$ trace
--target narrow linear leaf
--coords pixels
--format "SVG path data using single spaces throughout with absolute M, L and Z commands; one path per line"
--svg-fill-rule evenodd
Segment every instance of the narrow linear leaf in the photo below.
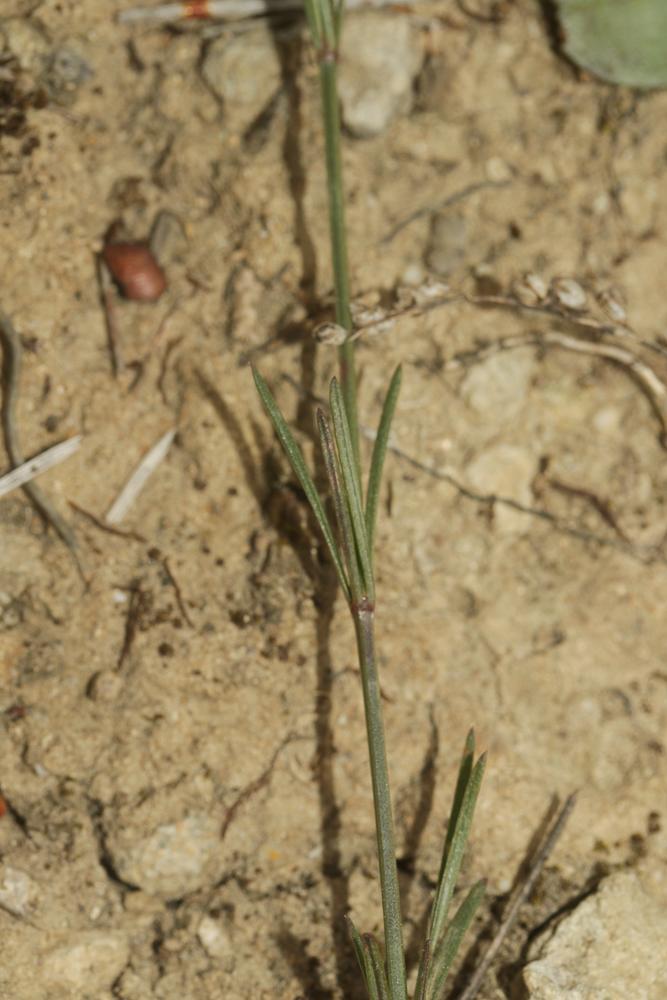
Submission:
M 458 909 L 441 940 L 434 956 L 432 965 L 431 984 L 427 991 L 428 1000 L 442 1000 L 444 994 L 445 982 L 462 940 L 470 925 L 486 891 L 486 880 L 479 880 L 470 890 Z
M 377 434 L 374 445 L 369 475 L 365 514 L 369 553 L 372 560 L 374 538 L 382 474 L 391 425 L 400 391 L 402 373 L 400 365 L 395 371 L 386 395 Z
M 273 425 L 275 431 L 310 504 L 333 560 L 341 586 L 348 601 L 350 600 L 350 590 L 345 571 L 328 518 L 307 467 L 301 450 L 293 436 L 266 382 L 257 370 L 253 368 L 252 372 L 256 387 Z
M 474 762 L 475 742 L 475 730 L 471 728 L 467 734 L 458 773 L 441 861 L 437 884 L 438 888 L 443 883 L 445 872 L 450 854 L 452 841 L 456 830 L 465 792 L 469 782 Z M 444 925 L 444 916 L 439 916 L 437 908 L 438 897 L 436 892 L 429 924 L 429 933 L 432 941 L 436 941 L 436 933 L 439 935 Z
M 330 404 L 334 430 L 334 434 L 344 485 L 344 491 L 350 514 L 361 575 L 363 579 L 365 594 L 372 602 L 374 598 L 374 584 L 365 523 L 362 507 L 361 490 L 353 448 L 349 424 L 340 388 L 335 377 L 330 384 Z
M 334 23 L 336 47 L 337 49 L 338 47 L 342 30 L 344 12 L 345 8 L 345 0 L 337 0 L 339 1 L 334 3 Z
M 441 879 L 445 868 L 451 847 L 451 843 L 455 832 L 466 788 L 469 782 L 470 776 L 474 762 L 475 744 L 475 733 L 473 727 L 467 733 L 457 779 L 447 830 L 439 879 Z
M 377 940 L 370 934 L 366 934 L 363 939 L 371 962 L 379 994 L 379 1000 L 391 1000 L 384 962 Z
M 314 46 L 318 49 L 321 47 L 322 35 L 322 20 L 320 4 L 320 0 L 305 0 L 304 6 L 309 27 Z
M 336 43 L 335 12 L 332 4 L 332 0 L 316 0 L 319 10 L 319 15 L 321 18 L 323 33 L 323 40 L 325 44 L 329 49 L 334 50 Z
M 369 998 L 369 1000 L 380 1000 L 380 995 L 373 968 L 370 956 L 364 942 L 350 917 L 346 915 L 345 919 L 352 942 L 355 953 L 364 981 Z
M 460 870 L 473 818 L 475 806 L 482 780 L 486 761 L 484 754 L 473 767 L 466 785 L 450 844 L 446 863 L 442 869 L 437 888 L 429 928 L 429 936 L 436 951 L 438 946 Z
M 414 1000 L 425 1000 L 426 996 L 426 988 L 431 967 L 432 955 L 430 945 L 430 941 L 427 939 L 422 950 L 419 964 L 418 975 L 415 990 Z
M 323 412 L 318 409 L 317 414 L 317 421 L 323 455 L 332 493 L 335 511 L 339 527 L 350 584 L 350 591 L 354 598 L 362 592 L 362 585 L 356 553 L 354 535 L 348 507 L 343 494 L 343 488 L 340 481 L 339 466 L 330 426 Z

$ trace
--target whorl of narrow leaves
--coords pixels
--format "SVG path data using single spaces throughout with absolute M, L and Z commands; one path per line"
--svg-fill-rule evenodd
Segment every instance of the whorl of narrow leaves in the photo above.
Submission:
M 400 389 L 401 374 L 400 367 L 393 376 L 384 404 L 371 462 L 368 485 L 368 494 L 365 505 L 349 421 L 341 390 L 336 379 L 332 380 L 330 388 L 330 419 L 320 409 L 317 414 L 317 426 L 338 528 L 337 538 L 299 446 L 287 424 L 267 384 L 259 372 L 253 369 L 255 384 L 279 439 L 309 502 L 333 560 L 342 589 L 348 602 L 358 605 L 362 600 L 371 605 L 374 599 L 374 581 L 372 551 L 381 479 L 391 423 Z

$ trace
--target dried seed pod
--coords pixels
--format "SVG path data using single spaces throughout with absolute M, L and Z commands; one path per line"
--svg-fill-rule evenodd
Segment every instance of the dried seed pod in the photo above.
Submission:
M 627 322 L 627 312 L 621 296 L 617 289 L 607 288 L 599 291 L 596 297 L 599 304 L 608 317 L 614 322 L 624 324 Z
M 371 308 L 362 307 L 354 310 L 354 322 L 355 328 L 365 328 L 376 324 L 385 320 L 387 314 L 385 310 L 379 307 Z
M 527 273 L 521 278 L 512 283 L 512 292 L 515 297 L 522 305 L 529 306 L 534 306 L 538 305 L 546 299 L 548 294 L 548 288 L 546 282 L 539 275 L 532 273 Z
M 340 346 L 347 340 L 348 332 L 343 326 L 332 322 L 327 322 L 320 325 L 315 329 L 314 334 L 315 338 L 319 343 L 330 346 Z
M 585 290 L 578 282 L 571 278 L 555 278 L 551 284 L 551 292 L 557 302 L 565 308 L 574 311 L 580 311 L 586 308 L 587 300 L 587 296 Z
M 438 299 L 443 298 L 450 294 L 450 286 L 445 282 L 429 279 L 425 283 L 414 289 L 414 298 L 417 305 L 424 305 Z
M 125 298 L 136 301 L 153 302 L 158 300 L 167 286 L 166 276 L 147 244 L 143 242 L 111 242 L 105 246 L 102 252 L 102 258 L 109 272 Z
M 371 324 L 363 329 L 364 334 L 367 336 L 375 336 L 389 332 L 395 325 L 396 319 L 392 317 L 388 317 L 378 322 Z

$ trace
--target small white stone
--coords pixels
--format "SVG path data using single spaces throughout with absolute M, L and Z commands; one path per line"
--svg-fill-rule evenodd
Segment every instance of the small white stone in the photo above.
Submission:
M 200 922 L 197 932 L 197 936 L 204 950 L 212 957 L 218 959 L 227 958 L 233 954 L 233 945 L 229 935 L 221 922 L 205 915 Z
M 512 171 L 508 164 L 500 157 L 495 156 L 488 159 L 485 165 L 486 176 L 493 183 L 505 183 L 512 179 Z
M 207 879 L 215 878 L 222 863 L 220 852 L 220 818 L 215 816 L 193 814 L 173 823 L 162 824 L 143 837 L 121 830 L 109 836 L 108 845 L 115 867 L 124 880 L 152 894 L 166 898 L 178 898 L 200 889 Z
M 611 201 L 607 192 L 600 192 L 594 199 L 592 205 L 593 213 L 599 217 L 601 217 L 607 214 L 611 205 Z
M 113 983 L 127 963 L 129 955 L 128 941 L 124 934 L 116 932 L 79 932 L 72 935 L 71 939 L 49 951 L 43 958 L 44 981 L 69 989 L 71 997 L 100 996 L 107 995 Z
M 89 698 L 96 702 L 109 703 L 113 702 L 117 698 L 125 683 L 124 679 L 119 673 L 109 670 L 101 670 L 92 677 L 87 686 L 86 690 Z
M 549 930 L 532 944 L 529 955 L 532 960 L 523 970 L 523 984 L 517 984 L 530 1000 L 636 1000 L 663 1000 L 667 995 L 667 966 L 665 962 L 665 941 L 667 937 L 667 910 L 645 891 L 635 872 L 620 872 L 607 878 L 594 895 L 588 897 L 554 929 Z
M 398 18 L 391 14 L 370 13 L 364 12 L 347 16 L 344 21 L 341 45 L 342 57 L 339 76 L 339 89 L 344 124 L 351 133 L 360 138 L 372 137 L 381 133 L 397 115 L 408 111 L 412 102 L 413 82 L 422 64 L 423 54 L 419 36 L 413 29 L 408 18 Z
M 597 431 L 605 433 L 613 433 L 619 429 L 621 418 L 621 413 L 619 409 L 611 405 L 603 407 L 594 414 L 593 421 L 593 426 Z
M 264 26 L 258 26 L 250 31 L 234 36 L 224 35 L 212 42 L 207 51 L 201 70 L 203 78 L 211 89 L 223 102 L 224 123 L 234 132 L 241 133 L 247 129 L 267 107 L 281 86 L 282 74 L 279 58 L 272 33 Z
M 408 286 L 418 286 L 424 282 L 424 268 L 420 262 L 412 262 L 406 266 L 401 277 L 401 284 Z
M 432 220 L 431 230 L 425 259 L 428 267 L 437 274 L 446 277 L 464 262 L 468 241 L 468 223 L 465 215 L 459 212 L 443 211 L 435 214 Z
M 23 917 L 35 906 L 38 896 L 38 886 L 26 873 L 6 865 L 0 874 L 0 906 L 11 913 L 18 917 Z
M 495 353 L 469 369 L 461 385 L 461 395 L 472 409 L 485 416 L 493 415 L 496 420 L 504 421 L 513 418 L 520 410 L 528 393 L 535 368 L 534 351 L 528 347 L 509 351 Z

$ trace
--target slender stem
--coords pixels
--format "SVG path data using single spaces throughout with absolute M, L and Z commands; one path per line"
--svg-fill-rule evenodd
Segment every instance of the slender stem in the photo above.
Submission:
M 336 322 L 351 333 L 352 327 L 349 275 L 342 168 L 341 131 L 337 82 L 337 53 L 326 47 L 320 55 L 320 77 L 325 135 L 327 180 L 333 270 L 336 307 Z M 357 473 L 361 484 L 359 432 L 357 409 L 357 383 L 354 356 L 354 344 L 347 340 L 339 350 L 339 359 L 343 397 L 350 426 Z
M 400 902 L 395 850 L 395 841 L 380 691 L 375 654 L 374 629 L 374 614 L 373 609 L 363 606 L 352 609 L 353 613 L 362 681 L 374 804 L 384 925 L 387 975 L 391 1000 L 407 1000 L 406 974 L 402 935 Z

